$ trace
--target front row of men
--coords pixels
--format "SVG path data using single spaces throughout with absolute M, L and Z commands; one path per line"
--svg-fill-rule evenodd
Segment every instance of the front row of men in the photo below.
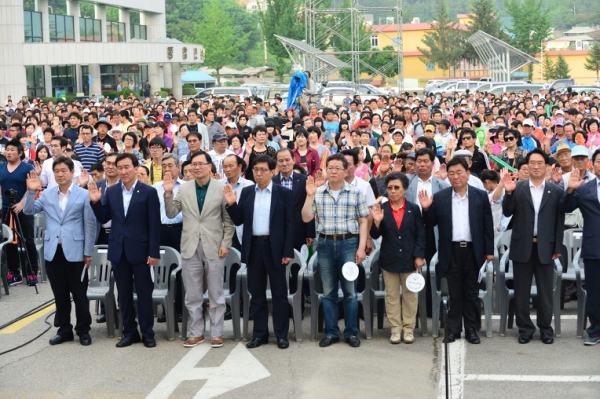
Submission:
M 238 191 L 211 176 L 211 156 L 201 151 L 190 156 L 194 180 L 182 183 L 174 196 L 175 176 L 164 173 L 164 210 L 168 219 L 183 213 L 181 244 L 183 279 L 186 289 L 185 304 L 190 314 L 190 332 L 183 346 L 192 347 L 204 342 L 203 295 L 206 281 L 210 303 L 210 340 L 212 347 L 222 347 L 225 306 L 223 291 L 224 262 L 236 231 L 234 225 L 243 227 L 241 234 L 242 263 L 247 263 L 251 313 L 254 319 L 253 339 L 246 346 L 253 349 L 268 342 L 267 277 L 272 291 L 274 331 L 279 349 L 288 348 L 289 317 L 286 266 L 294 256 L 295 242 L 312 241 L 308 236 L 298 240 L 299 223 L 314 223 L 318 250 L 318 267 L 324 290 L 325 337 L 320 341 L 321 348 L 339 342 L 338 311 L 338 285 L 342 285 L 345 322 L 343 337 L 351 347 L 361 346 L 358 337 L 358 306 L 355 283 L 345 279 L 341 270 L 344 263 L 364 261 L 367 237 L 382 237 L 380 263 L 386 285 L 386 310 L 391 328 L 390 343 L 413 343 L 418 298 L 406 288 L 406 278 L 424 265 L 427 235 L 439 226 L 437 275 L 447 277 L 450 294 L 447 341 L 451 342 L 460 337 L 464 327 L 466 341 L 478 345 L 481 322 L 477 278 L 480 265 L 494 258 L 494 238 L 491 208 L 486 193 L 467 185 L 470 174 L 465 160 L 456 157 L 446 164 L 450 186 L 430 196 L 426 189 L 419 192 L 417 205 L 404 198 L 411 182 L 407 176 L 396 171 L 385 178 L 389 201 L 367 207 L 365 193 L 345 180 L 349 161 L 342 153 L 329 156 L 326 165 L 327 181 L 321 172 L 315 178 L 296 179 L 289 173 L 273 175 L 277 163 L 270 156 L 259 156 L 252 165 L 256 183 Z M 52 164 L 57 186 L 35 198 L 41 183 L 35 171 L 29 174 L 23 212 L 29 215 L 45 211 L 47 227 L 44 255 L 57 307 L 55 322 L 59 333 L 49 341 L 53 345 L 74 339 L 70 316 L 70 294 L 75 302 L 77 322 L 75 330 L 82 345 L 91 345 L 89 301 L 86 296 L 88 280 L 84 268 L 91 263 L 97 224 L 110 222 L 108 252 L 119 294 L 118 299 L 123 321 L 123 337 L 117 348 L 141 342 L 147 347 L 154 347 L 151 267 L 160 260 L 161 207 L 157 190 L 136 180 L 137 157 L 120 153 L 115 162 L 121 182 L 102 190 L 90 181 L 88 191 L 73 184 L 74 164 L 68 157 L 58 157 Z M 536 329 L 530 317 L 529 296 L 533 275 L 536 279 L 539 297 L 537 322 L 543 344 L 553 344 L 552 317 L 553 262 L 561 253 L 564 213 L 580 207 L 585 221 L 582 256 L 587 277 L 587 307 L 589 322 L 587 346 L 600 342 L 600 249 L 593 244 L 594 227 L 600 220 L 600 149 L 592 157 L 596 178 L 583 183 L 577 170 L 571 174 L 566 192 L 545 179 L 548 155 L 535 149 L 526 156 L 531 179 L 518 182 L 512 174 L 504 175 L 503 214 L 513 217 L 509 260 L 514 261 L 514 283 L 519 344 L 529 343 Z M 132 286 L 137 294 L 138 333 Z M 303 190 L 294 190 L 284 184 L 304 184 Z M 289 157 L 289 150 L 283 148 L 276 159 Z M 305 198 L 303 203 L 293 196 L 296 191 Z

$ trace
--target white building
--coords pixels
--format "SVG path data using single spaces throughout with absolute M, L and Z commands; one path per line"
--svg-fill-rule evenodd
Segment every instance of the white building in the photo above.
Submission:
M 69 93 L 99 94 L 103 91 L 116 90 L 119 80 L 125 89 L 131 82 L 137 91 L 148 78 L 153 93 L 163 87 L 172 88 L 175 98 L 182 98 L 181 81 L 181 64 L 202 63 L 204 59 L 204 48 L 197 44 L 186 44 L 166 37 L 165 0 L 85 0 L 94 4 L 94 18 L 81 18 L 79 0 L 66 0 L 67 10 L 66 15 L 53 14 L 47 0 L 35 0 L 35 11 L 24 10 L 24 0 L 0 0 L 0 46 L 2 53 L 0 60 L 0 100 L 5 101 L 10 94 L 14 100 L 26 95 L 33 97 L 55 96 L 57 89 Z M 119 8 L 119 22 L 106 20 L 106 6 Z M 139 25 L 131 24 L 130 11 L 140 12 Z

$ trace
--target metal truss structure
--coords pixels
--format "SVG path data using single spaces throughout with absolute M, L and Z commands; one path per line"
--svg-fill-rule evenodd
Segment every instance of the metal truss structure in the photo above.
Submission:
M 466 39 L 472 45 L 482 61 L 489 70 L 491 81 L 509 81 L 512 73 L 531 63 L 540 63 L 540 61 L 519 50 L 512 46 L 482 31 L 478 31 Z
M 303 54 L 303 60 L 299 63 L 306 70 L 310 70 L 314 80 L 324 82 L 328 80 L 330 72 L 347 68 L 351 69 L 352 84 L 367 83 L 361 81 L 361 72 L 365 72 L 372 76 L 380 76 L 384 79 L 393 81 L 393 77 L 385 75 L 384 71 L 393 64 L 397 64 L 398 75 L 396 77 L 398 88 L 403 90 L 403 55 L 402 32 L 402 0 L 391 0 L 390 6 L 370 7 L 361 6 L 360 0 L 349 0 L 349 7 L 341 6 L 335 6 L 333 0 L 305 0 L 303 11 L 305 20 L 305 41 L 301 42 L 281 37 L 277 37 L 286 48 L 294 61 L 299 60 L 299 55 Z M 388 64 L 378 69 L 369 64 L 369 56 L 378 53 L 387 53 L 396 55 Z M 371 37 L 377 35 L 381 37 L 388 37 L 395 50 L 380 50 L 371 45 Z M 345 47 L 349 47 L 350 51 L 340 51 L 332 47 L 326 52 L 318 49 L 329 48 L 333 37 L 346 43 Z M 383 19 L 377 22 L 372 19 L 375 14 Z M 337 59 L 339 63 L 333 62 L 329 57 Z M 370 50 L 360 50 L 366 47 Z M 369 42 L 367 47 L 365 41 Z

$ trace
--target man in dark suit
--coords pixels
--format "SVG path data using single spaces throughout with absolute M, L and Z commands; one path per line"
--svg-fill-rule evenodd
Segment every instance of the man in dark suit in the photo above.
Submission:
M 454 158 L 447 163 L 448 177 L 452 186 L 439 192 L 432 197 L 424 190 L 418 194 L 426 225 L 438 225 L 439 233 L 437 274 L 447 278 L 450 297 L 450 308 L 447 320 L 447 342 L 452 342 L 461 335 L 464 318 L 465 337 L 470 344 L 479 344 L 480 340 L 477 333 L 481 326 L 478 280 L 479 267 L 484 263 L 492 261 L 494 256 L 494 242 L 493 223 L 490 204 L 486 192 L 467 185 L 470 175 L 467 162 L 461 158 Z
M 294 156 L 292 151 L 287 148 L 279 150 L 276 155 L 279 173 L 272 177 L 273 183 L 292 190 L 294 201 L 294 209 L 293 214 L 294 222 L 294 238 L 293 243 L 295 249 L 300 250 L 303 245 L 311 246 L 314 240 L 315 232 L 314 220 L 308 223 L 302 222 L 302 210 L 306 197 L 306 182 L 307 176 L 293 171 L 294 161 Z
M 529 172 L 529 179 L 517 182 L 515 174 L 506 174 L 504 180 L 505 196 L 503 202 L 503 214 L 507 217 L 512 216 L 512 232 L 509 258 L 513 261 L 516 322 L 519 332 L 518 343 L 525 344 L 529 342 L 536 330 L 530 316 L 530 295 L 532 278 L 535 274 L 537 289 L 537 324 L 540 330 L 542 342 L 551 345 L 554 341 L 551 324 L 553 307 L 554 259 L 560 257 L 564 230 L 564 213 L 559 205 L 564 191 L 558 186 L 545 180 L 547 166 L 550 158 L 541 149 L 533 149 L 525 158 Z
M 435 155 L 431 149 L 427 148 L 423 148 L 416 151 L 416 159 L 415 164 L 416 174 L 410 178 L 409 186 L 405 195 L 406 199 L 420 207 L 418 193 L 423 190 L 427 191 L 429 196 L 435 195 L 438 192 L 450 186 L 448 183 L 433 176 L 433 170 L 435 159 Z M 426 237 L 425 258 L 428 265 L 437 251 L 438 228 L 425 224 Z M 428 316 L 431 317 L 432 309 L 431 296 L 431 286 L 428 269 L 426 279 L 426 308 Z
M 152 296 L 154 286 L 149 268 L 158 262 L 160 255 L 160 205 L 157 190 L 136 180 L 137 157 L 132 154 L 124 153 L 117 156 L 116 165 L 119 172 L 121 183 L 109 187 L 104 198 L 94 182 L 89 183 L 88 189 L 93 211 L 100 223 L 105 223 L 111 220 L 108 249 L 108 260 L 110 260 L 117 287 L 120 310 L 123 318 L 123 339 L 115 345 L 120 348 L 129 346 L 134 343 L 143 342 L 146 347 L 156 347 L 156 342 L 154 338 Z M 137 304 L 138 317 L 142 338 L 138 334 L 132 288 L 134 282 L 138 299 Z
M 242 244 L 242 262 L 248 265 L 248 288 L 251 295 L 250 311 L 254 318 L 253 339 L 245 346 L 255 348 L 268 342 L 268 307 L 266 295 L 266 285 L 268 276 L 272 294 L 274 330 L 279 348 L 284 349 L 289 347 L 287 336 L 289 328 L 289 307 L 287 297 L 286 264 L 290 262 L 294 255 L 293 240 L 293 213 L 294 205 L 292 191 L 275 184 L 270 180 L 276 165 L 275 160 L 267 155 L 257 156 L 253 165 L 253 175 L 257 184 L 243 189 L 238 203 L 236 203 L 237 195 L 228 184 L 223 188 L 228 212 L 235 225 L 244 225 Z
M 595 230 L 600 224 L 600 149 L 595 151 L 592 157 L 595 178 L 584 182 L 582 172 L 575 168 L 571 173 L 567 190 L 563 196 L 563 212 L 573 212 L 577 207 L 581 211 L 584 219 L 583 236 L 581 251 L 581 257 L 584 261 L 586 281 L 586 309 L 590 324 L 587 329 L 588 337 L 584 342 L 585 345 L 594 345 L 600 342 L 600 247 L 597 243 Z

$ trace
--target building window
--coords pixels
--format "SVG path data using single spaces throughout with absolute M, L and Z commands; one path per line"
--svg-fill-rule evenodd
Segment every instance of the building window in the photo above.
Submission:
M 28 11 L 24 11 L 24 30 L 25 42 L 43 42 L 42 27 L 42 16 L 40 12 Z
M 125 23 L 107 21 L 107 42 L 125 42 Z
M 102 35 L 101 22 L 99 19 L 83 18 L 79 18 L 80 30 L 80 42 L 102 42 Z
M 70 16 L 51 14 L 49 14 L 49 19 L 50 41 L 53 42 L 74 42 L 74 17 Z
M 59 66 L 51 66 L 52 81 L 52 85 L 53 89 L 57 90 L 64 90 L 64 94 L 72 94 L 76 92 L 76 80 L 75 65 L 63 65 Z
M 376 35 L 372 35 L 370 38 L 370 43 L 372 48 L 377 48 L 379 47 L 378 42 L 378 36 Z
M 46 95 L 44 73 L 44 66 L 26 66 L 27 94 L 30 98 L 41 97 L 45 97 Z
M 435 71 L 435 64 L 432 62 L 428 62 L 426 65 L 426 70 L 429 71 Z
M 147 29 L 146 25 L 140 25 L 132 24 L 131 27 L 131 39 L 134 39 L 147 40 Z

